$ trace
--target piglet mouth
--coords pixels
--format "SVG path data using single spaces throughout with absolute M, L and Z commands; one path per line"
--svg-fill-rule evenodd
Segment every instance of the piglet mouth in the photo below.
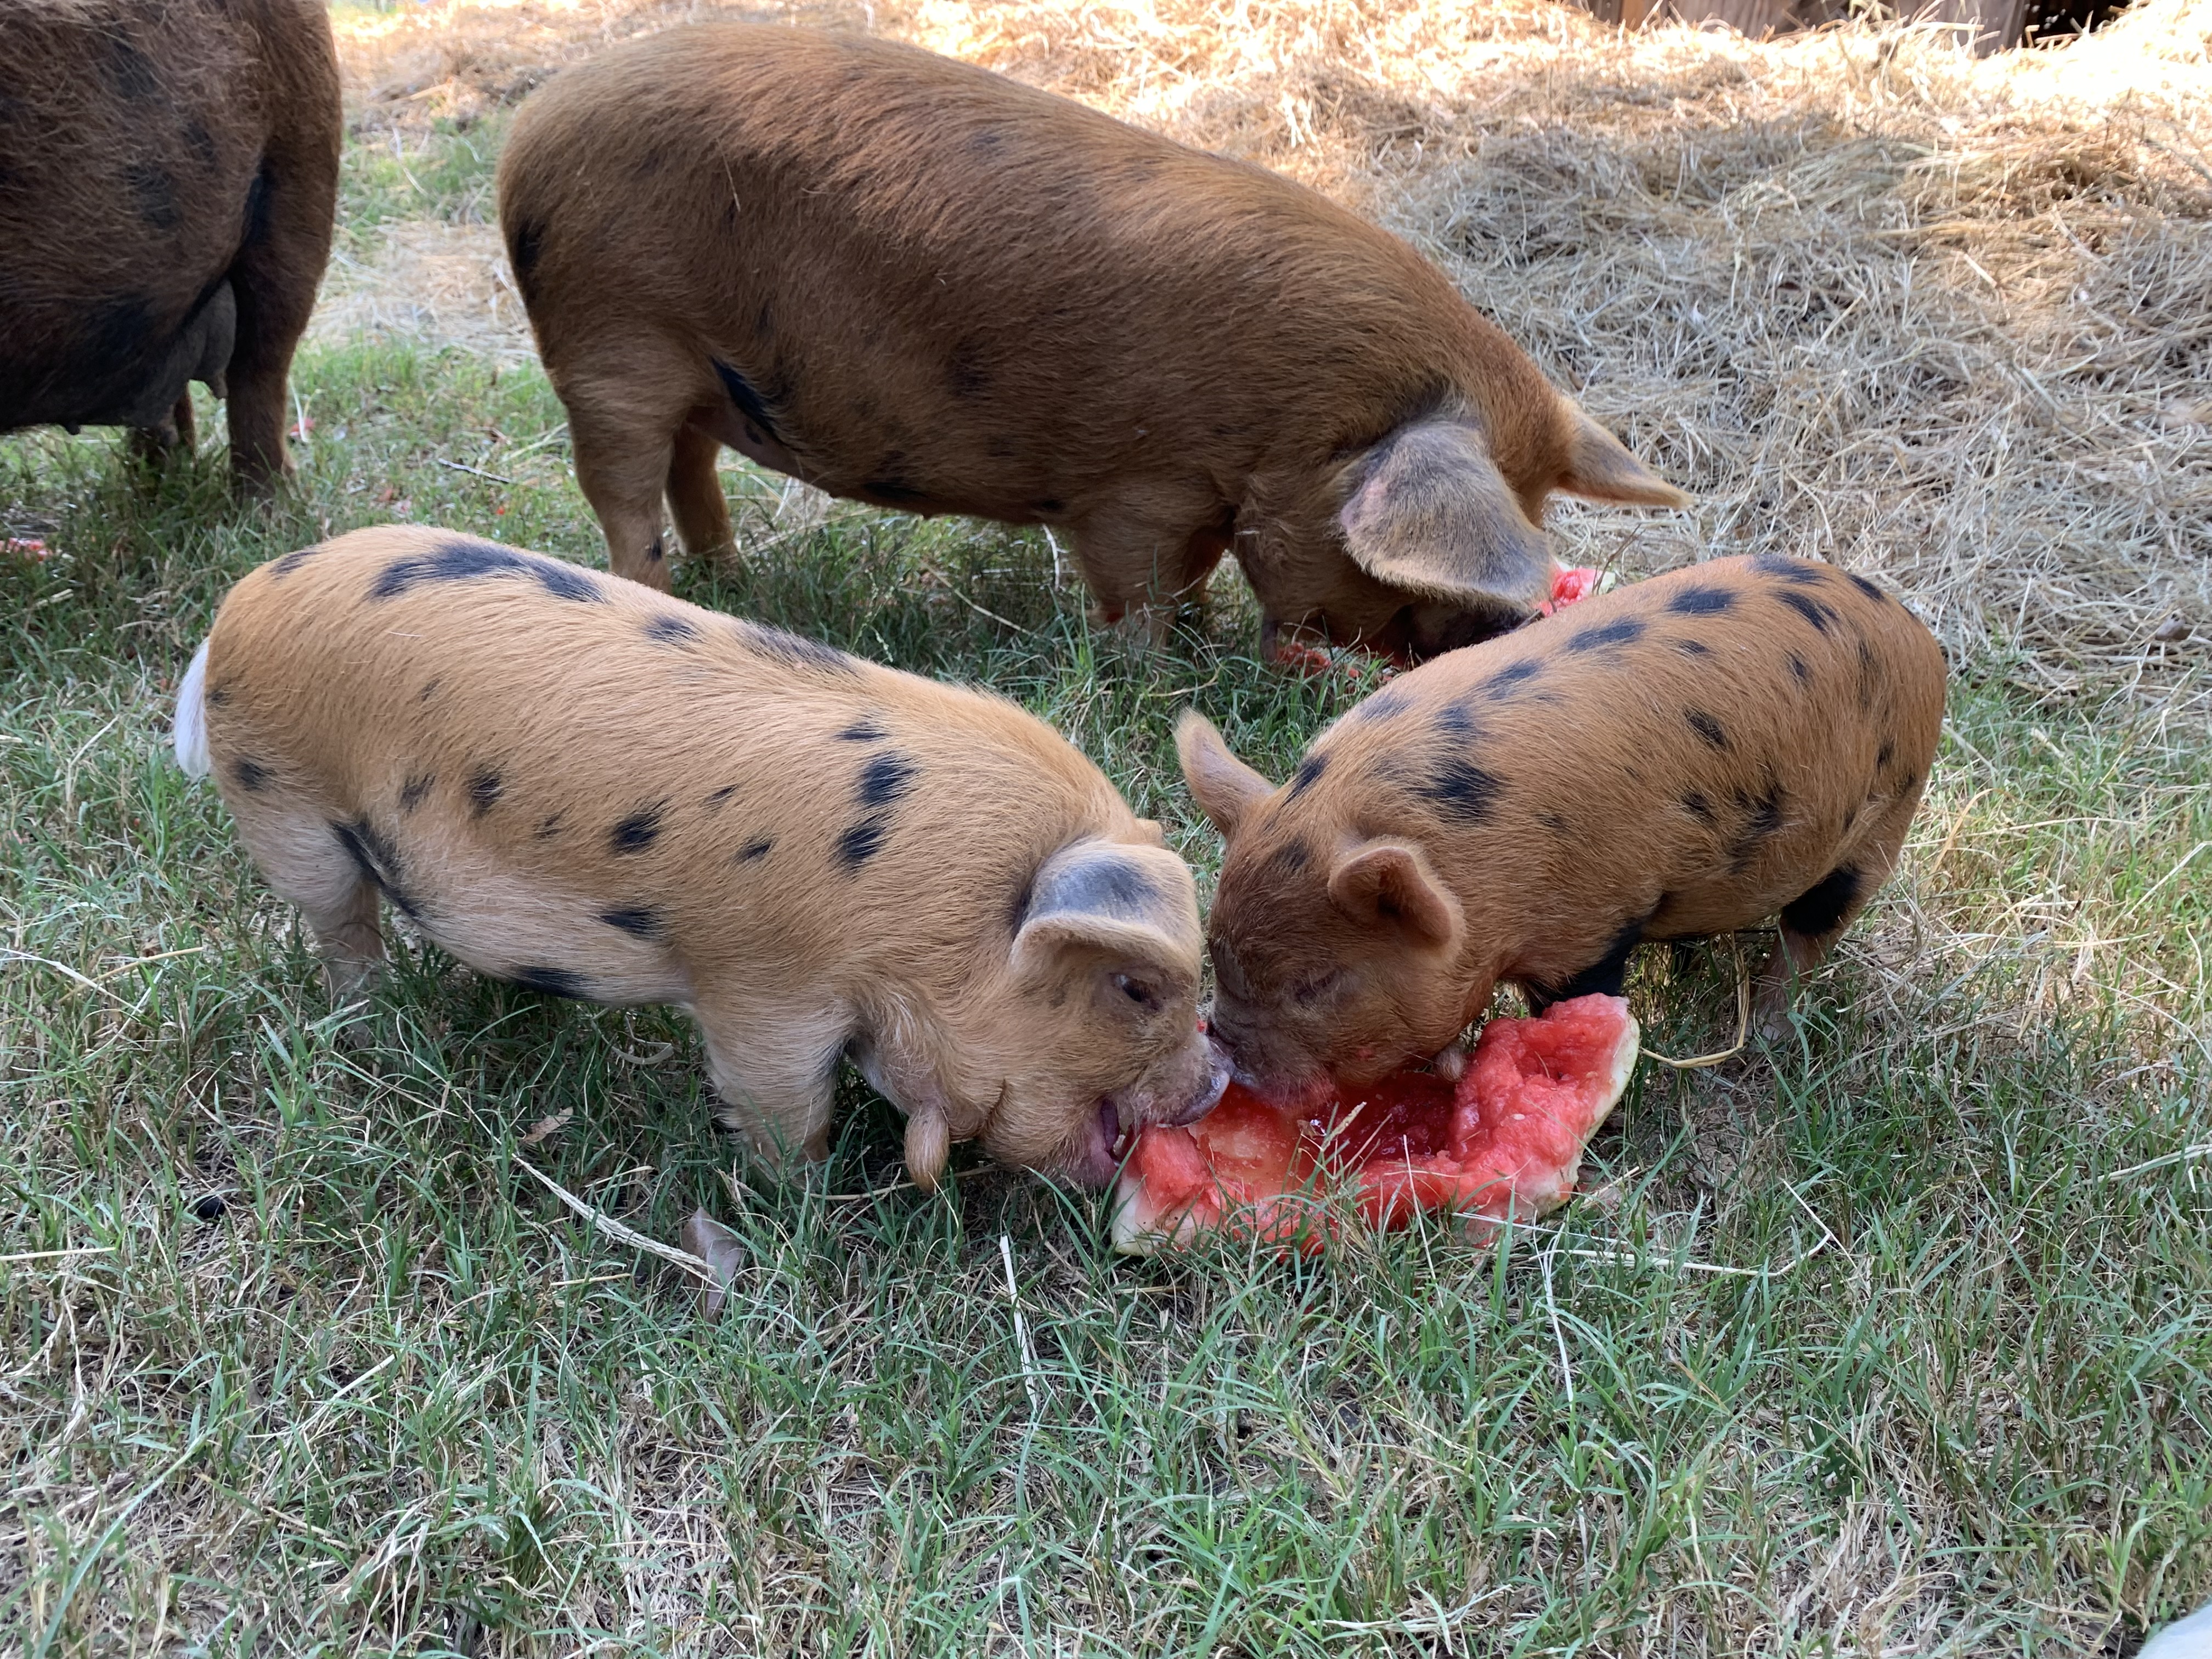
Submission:
M 1111 1099 L 1101 1099 L 1097 1108 L 1097 1140 L 1109 1163 L 1117 1166 L 1125 1159 L 1134 1140 L 1134 1131 L 1122 1124 L 1117 1107 Z

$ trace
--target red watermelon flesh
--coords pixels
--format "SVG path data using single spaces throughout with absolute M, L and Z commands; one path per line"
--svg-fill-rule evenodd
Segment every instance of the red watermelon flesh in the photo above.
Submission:
M 1505 1219 L 1528 1221 L 1558 1206 L 1574 1188 L 1582 1151 L 1625 1089 L 1638 1053 L 1638 1029 L 1622 999 L 1595 994 L 1556 1004 L 1539 1018 L 1491 1020 L 1457 1085 L 1431 1073 L 1401 1072 L 1316 1109 L 1281 1106 L 1234 1084 L 1209 1115 L 1188 1127 L 1148 1127 L 1139 1136 L 1121 1175 L 1113 1231 L 1117 1248 L 1136 1255 L 1190 1243 L 1204 1231 L 1224 1225 L 1262 1240 L 1316 1253 L 1344 1212 L 1340 1194 L 1368 1225 L 1384 1231 L 1405 1227 L 1423 1210 L 1449 1210 L 1478 1238 Z
M 1577 602 L 1600 591 L 1602 582 L 1601 571 L 1589 567 L 1557 567 L 1554 572 L 1550 600 L 1540 604 L 1537 608 L 1540 614 L 1547 616 L 1565 606 Z

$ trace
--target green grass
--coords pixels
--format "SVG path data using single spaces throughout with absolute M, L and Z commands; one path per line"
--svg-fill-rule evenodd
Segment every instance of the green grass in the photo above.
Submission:
M 0 519 L 54 551 L 0 566 L 0 1649 L 14 1653 L 1528 1654 L 2124 1653 L 2141 1630 L 2212 1596 L 2212 757 L 2201 730 L 2142 702 L 2039 706 L 2006 662 L 1960 664 L 1944 752 L 1904 872 L 1816 987 L 1801 1045 L 1703 1073 L 1646 1067 L 1592 1151 L 1611 1197 L 1489 1250 L 1417 1235 L 1293 1264 L 1239 1251 L 1130 1263 L 1105 1248 L 1103 1204 L 963 1159 L 949 1199 L 899 1190 L 893 1115 L 854 1083 L 830 1168 L 787 1187 L 736 1175 L 683 1019 L 559 1004 L 407 951 L 365 1047 L 338 1043 L 307 949 L 240 854 L 212 790 L 186 786 L 165 752 L 169 692 L 227 584 L 259 561 L 326 533 L 403 514 L 600 562 L 598 535 L 569 477 L 560 410 L 537 371 L 367 347 L 304 357 L 295 391 L 314 424 L 298 489 L 265 509 L 229 503 L 219 448 L 153 479 L 133 475 L 109 434 L 0 442 Z M 817 529 L 771 532 L 775 481 L 732 469 L 752 558 L 743 570 L 684 572 L 681 590 L 915 671 L 996 685 L 1061 726 L 1209 874 L 1218 850 L 1175 781 L 1169 725 L 1192 697 L 1276 775 L 1355 690 L 1264 672 L 1234 577 L 1171 651 L 1145 658 L 1089 629 L 1042 538 L 839 508 Z M 702 1204 L 744 1241 L 740 1295 L 718 1323 L 702 1319 L 682 1276 L 576 1221 L 517 1161 L 662 1240 Z M 1645 953 L 1632 991 L 1653 1048 L 1694 1054 L 1729 1039 L 1735 970 L 1728 947 Z M 1034 1358 L 1017 1341 L 1003 1237 Z

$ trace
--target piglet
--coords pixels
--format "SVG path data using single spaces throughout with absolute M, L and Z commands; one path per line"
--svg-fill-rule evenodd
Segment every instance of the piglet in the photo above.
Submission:
M 906 1113 L 905 1157 L 916 1183 L 934 1186 L 951 1142 L 977 1137 L 1000 1160 L 1103 1185 L 1136 1128 L 1196 1117 L 1219 1096 L 1227 1064 L 1196 1029 L 1201 933 L 1190 872 L 1096 768 L 1049 727 L 1006 701 L 905 674 L 544 556 L 438 530 L 393 527 L 359 532 L 272 560 L 231 590 L 180 690 L 175 747 L 187 772 L 214 775 L 247 849 L 277 895 L 299 907 L 338 994 L 361 990 L 383 960 L 380 905 L 477 969 L 557 995 L 616 1004 L 682 1003 L 698 1020 L 726 1121 L 764 1154 L 825 1154 L 839 1060 L 843 1056 Z
M 1779 914 L 1781 942 L 1759 978 L 1761 1029 L 1784 1030 L 1793 982 L 1815 967 L 1890 872 L 1929 775 L 1942 717 L 1946 665 L 1928 629 L 1873 582 L 1817 562 L 1766 556 L 1717 560 L 1587 599 L 1504 638 L 1450 653 L 1401 677 L 1325 730 L 1281 789 L 1232 756 L 1214 727 L 1192 711 L 1177 732 L 1183 772 L 1195 799 L 1227 842 L 1208 937 L 1218 987 L 1212 1026 L 1255 1088 L 1297 1097 L 1434 1056 L 1486 1007 L 1499 981 L 1517 984 L 1534 1006 L 1597 992 L 1617 994 L 1637 945 L 1729 933 Z
M 1550 495 L 1676 507 L 1686 501 L 1568 398 L 1421 252 L 1312 190 L 1255 166 L 1200 152 L 1006 77 L 901 44 L 769 24 L 716 23 L 671 30 L 619 46 L 564 72 L 521 108 L 498 167 L 499 222 L 549 378 L 568 410 L 579 483 L 601 521 L 616 573 L 666 587 L 663 497 L 692 556 L 728 550 L 732 534 L 715 462 L 722 446 L 835 494 L 915 514 L 958 514 L 1055 529 L 1108 618 L 1156 628 L 1233 555 L 1258 598 L 1271 645 L 1301 635 L 1418 658 L 1516 626 L 1547 598 L 1554 565 L 1541 520 Z

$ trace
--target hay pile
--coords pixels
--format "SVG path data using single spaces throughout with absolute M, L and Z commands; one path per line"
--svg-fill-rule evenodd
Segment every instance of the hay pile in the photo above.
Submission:
M 1424 246 L 1565 385 L 1702 501 L 1680 518 L 1565 507 L 1556 522 L 1574 556 L 1644 573 L 1716 553 L 1778 549 L 1887 576 L 1960 653 L 2009 656 L 2016 678 L 2039 695 L 2202 696 L 2212 656 L 2212 0 L 2152 0 L 2077 45 L 1973 59 L 1935 26 L 1851 25 L 1764 44 L 1671 25 L 1628 35 L 1545 0 L 1148 0 L 1114 4 L 914 3 L 798 9 L 794 18 L 876 27 L 1050 87 L 1193 143 L 1275 167 L 1347 200 Z M 521 95 L 553 69 L 618 38 L 724 9 L 700 5 L 443 4 L 347 27 L 341 42 L 366 127 L 480 115 Z

